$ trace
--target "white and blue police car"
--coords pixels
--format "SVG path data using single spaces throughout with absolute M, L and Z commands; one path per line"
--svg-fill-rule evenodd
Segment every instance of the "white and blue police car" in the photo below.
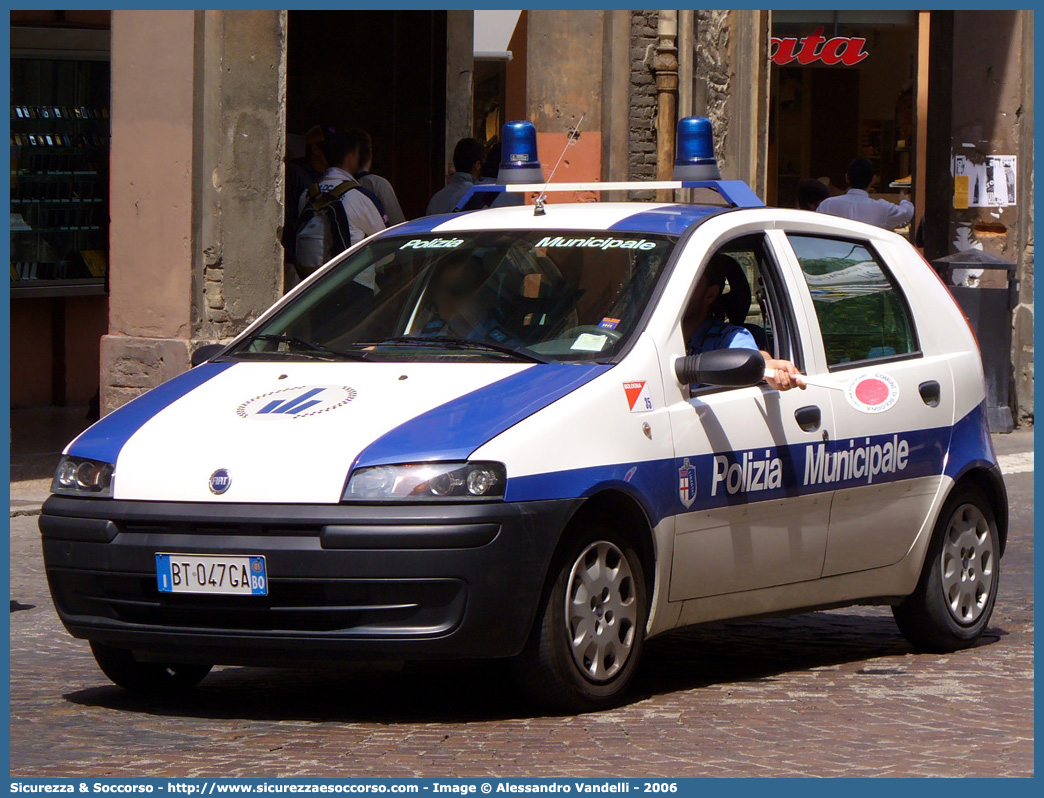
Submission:
M 103 672 L 124 688 L 156 692 L 195 685 L 214 664 L 302 665 L 325 661 L 508 658 L 521 684 L 540 700 L 578 711 L 618 701 L 635 672 L 645 639 L 685 625 L 856 604 L 891 604 L 900 630 L 918 650 L 949 651 L 974 643 L 992 616 L 1007 531 L 1007 497 L 987 429 L 983 367 L 973 333 L 944 285 L 906 240 L 882 229 L 825 215 L 765 207 L 743 183 L 717 180 L 707 120 L 688 118 L 680 122 L 678 180 L 637 187 L 711 189 L 724 199 L 716 203 L 543 203 L 421 218 L 371 237 L 331 261 L 210 358 L 103 418 L 66 447 L 40 520 L 47 575 L 57 612 L 72 635 L 87 639 Z M 708 263 L 723 256 L 730 266 L 720 296 L 723 314 L 758 345 L 688 354 L 683 322 Z M 541 191 L 532 129 L 522 122 L 505 127 L 503 182 L 484 191 Z M 793 363 L 806 376 L 802 390 L 776 390 L 766 383 L 764 354 Z M 588 190 L 636 187 L 595 183 Z

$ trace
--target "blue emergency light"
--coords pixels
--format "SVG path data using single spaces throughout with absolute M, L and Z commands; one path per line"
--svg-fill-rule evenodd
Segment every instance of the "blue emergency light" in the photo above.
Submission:
M 545 181 L 538 158 L 535 126 L 531 122 L 521 121 L 510 121 L 503 126 L 501 139 L 502 147 L 502 157 L 497 180 L 499 184 L 539 183 Z
M 721 180 L 721 176 L 714 153 L 713 130 L 711 122 L 707 117 L 691 116 L 680 119 L 677 125 L 676 158 L 673 173 L 673 179 L 687 181 Z

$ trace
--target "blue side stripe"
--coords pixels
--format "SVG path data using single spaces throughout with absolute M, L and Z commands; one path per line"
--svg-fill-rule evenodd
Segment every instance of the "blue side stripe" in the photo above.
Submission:
M 144 424 L 164 409 L 193 390 L 230 367 L 233 363 L 204 363 L 153 389 L 101 419 L 81 435 L 70 448 L 69 454 L 115 464 L 124 445 Z
M 477 449 L 492 438 L 602 374 L 613 366 L 603 364 L 538 364 L 419 415 L 387 433 L 361 452 L 352 468 L 399 463 L 441 460 L 465 460 Z
M 952 427 L 945 427 L 815 443 L 712 453 L 634 463 L 611 464 L 518 477 L 509 476 L 505 500 L 516 502 L 585 497 L 606 489 L 620 489 L 638 499 L 654 525 L 665 517 L 723 507 L 942 474 L 954 476 L 972 467 L 992 464 L 995 460 L 985 421 L 985 409 L 981 405 Z M 679 484 L 686 461 L 696 472 L 696 496 L 688 508 L 682 503 Z M 853 461 L 856 450 L 869 451 L 879 446 L 879 453 L 872 456 L 880 467 L 890 451 L 892 470 L 871 475 L 866 472 L 867 454 Z M 769 481 L 769 463 L 778 459 L 778 485 Z M 896 467 L 896 441 L 905 442 L 902 468 Z M 838 454 L 849 452 L 839 460 Z
M 954 425 L 945 472 L 946 476 L 956 480 L 970 467 L 979 466 L 991 467 L 997 462 L 988 427 L 986 402 L 983 402 Z
M 610 226 L 610 230 L 621 232 L 642 232 L 680 235 L 694 224 L 708 217 L 722 212 L 727 209 L 716 206 L 686 205 L 678 204 L 654 208 L 626 217 Z

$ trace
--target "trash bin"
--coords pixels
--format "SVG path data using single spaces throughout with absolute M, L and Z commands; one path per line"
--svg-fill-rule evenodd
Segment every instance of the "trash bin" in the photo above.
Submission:
M 977 249 L 972 249 L 937 259 L 932 262 L 940 272 L 954 297 L 969 320 L 978 339 L 984 367 L 987 390 L 989 427 L 991 432 L 1011 432 L 1014 427 L 1010 398 L 1012 375 L 1011 355 L 1012 313 L 1018 302 L 1019 282 L 1014 276 L 1016 264 Z M 989 270 L 1003 270 L 1008 273 L 1005 287 L 973 287 L 952 285 L 952 269 Z

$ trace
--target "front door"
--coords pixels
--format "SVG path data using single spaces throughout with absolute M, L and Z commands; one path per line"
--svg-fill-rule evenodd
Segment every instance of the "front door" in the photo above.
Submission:
M 829 390 L 817 387 L 780 392 L 763 385 L 743 389 L 701 387 L 669 408 L 675 446 L 679 502 L 669 599 L 675 601 L 816 579 L 821 574 L 826 546 L 831 492 L 806 493 L 802 490 L 804 449 L 832 435 L 833 420 Z M 786 297 L 793 287 L 785 281 L 761 234 L 732 241 L 721 248 L 743 267 L 754 295 L 745 321 L 762 347 L 775 357 L 791 359 L 802 369 L 802 344 L 794 311 Z

